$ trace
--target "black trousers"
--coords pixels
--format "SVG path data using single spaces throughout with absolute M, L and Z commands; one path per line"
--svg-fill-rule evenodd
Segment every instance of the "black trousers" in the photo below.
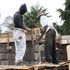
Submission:
M 52 29 L 50 29 L 45 35 L 45 41 L 44 45 L 45 55 L 46 61 L 49 62 L 57 64 L 58 62 L 58 60 L 56 50 L 56 40 L 55 42 L 56 32 Z

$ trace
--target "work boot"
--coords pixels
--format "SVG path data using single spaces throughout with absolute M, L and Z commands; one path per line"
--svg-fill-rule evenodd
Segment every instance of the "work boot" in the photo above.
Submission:
M 24 62 L 20 60 L 17 62 L 15 62 L 15 65 L 24 65 Z

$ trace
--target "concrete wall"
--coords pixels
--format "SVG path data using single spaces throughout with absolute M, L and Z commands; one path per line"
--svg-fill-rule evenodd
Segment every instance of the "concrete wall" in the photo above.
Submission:
M 14 60 L 15 60 L 15 47 L 14 47 L 13 39 L 12 36 L 9 37 L 9 40 L 11 43 L 10 43 L 12 47 L 10 50 L 7 49 L 7 44 L 6 43 L 7 43 L 7 37 L 8 35 L 6 34 L 6 37 L 5 37 L 5 34 L 2 35 L 0 38 L 0 65 L 5 64 L 5 65 L 11 65 L 11 64 L 14 64 Z M 43 47 L 41 46 L 41 48 L 38 48 L 38 44 L 33 47 L 32 47 L 32 43 L 30 41 L 31 40 L 31 35 L 29 36 L 28 34 L 27 37 L 28 40 L 27 40 L 27 50 L 26 50 L 26 53 L 24 58 L 25 61 L 27 61 L 28 63 L 31 63 L 31 61 L 33 61 L 36 60 L 38 57 L 36 55 L 38 55 L 39 50 L 38 49 L 42 50 L 40 52 L 42 57 L 44 57 L 44 50 Z M 61 45 L 61 51 L 59 52 L 59 59 L 60 61 L 66 61 L 67 60 L 67 52 L 66 52 L 66 47 L 70 43 L 70 36 L 62 36 L 62 45 Z M 37 35 L 37 33 L 39 33 L 39 31 L 35 31 L 35 33 Z M 4 36 L 3 35 L 4 35 Z M 2 36 L 3 36 L 3 37 Z M 34 38 L 35 38 L 35 37 Z M 42 59 L 42 58 L 41 59 Z
M 7 44 L 5 43 L 1 44 L 0 45 L 0 65 L 10 65 L 14 64 L 14 59 L 15 53 L 15 49 L 13 45 L 13 43 L 11 43 L 12 47 L 12 49 L 8 50 L 7 48 Z
M 11 47 L 12 45 L 11 49 L 8 49 L 7 44 L 5 43 L 1 43 L 0 46 L 0 65 L 13 65 L 14 64 L 15 56 L 15 50 L 14 43 L 10 43 Z M 24 62 L 25 61 L 29 63 L 34 60 L 34 54 L 33 49 L 31 45 L 31 42 L 27 42 L 27 48 L 26 53 L 24 58 Z

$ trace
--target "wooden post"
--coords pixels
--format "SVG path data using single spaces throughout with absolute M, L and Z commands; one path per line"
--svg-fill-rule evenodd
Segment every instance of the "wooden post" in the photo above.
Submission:
M 9 49 L 9 33 L 7 33 L 7 49 Z
M 34 29 L 32 27 L 31 32 L 31 34 L 32 46 L 34 49 Z
M 67 57 L 69 61 L 69 70 L 70 70 L 70 45 L 68 45 L 66 46 L 67 50 Z
M 12 48 L 10 44 L 10 39 L 9 41 L 10 36 L 8 32 L 7 35 L 7 48 L 8 50 Z

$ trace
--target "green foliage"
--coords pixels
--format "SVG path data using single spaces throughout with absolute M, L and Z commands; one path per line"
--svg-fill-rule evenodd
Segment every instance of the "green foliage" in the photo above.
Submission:
M 60 12 L 60 15 L 59 18 L 60 16 L 63 21 L 64 19 L 64 23 L 63 26 L 58 26 L 57 24 L 57 28 L 58 27 L 60 32 L 61 32 L 62 35 L 70 35 L 70 0 L 66 0 L 65 5 L 65 10 L 64 11 L 61 9 L 56 10 Z
M 70 17 L 70 10 L 66 10 L 64 11 L 61 9 L 56 10 L 58 11 L 62 14 L 58 17 L 61 17 L 62 20 L 68 20 Z
M 68 26 L 65 22 L 63 26 L 58 26 L 56 23 L 54 26 L 58 32 L 59 33 L 62 35 L 69 35 L 70 31 L 69 29 L 70 29 L 69 25 Z M 69 28 L 68 28 L 68 27 L 69 27 Z
M 28 13 L 24 15 L 24 19 L 23 19 L 27 26 L 31 28 L 40 27 L 41 27 L 40 21 L 37 17 L 37 15 L 39 12 L 43 12 L 46 16 L 48 13 L 46 13 L 46 9 L 43 9 L 43 7 L 36 6 L 32 7 L 34 6 L 31 7 L 31 12 L 26 12 Z

